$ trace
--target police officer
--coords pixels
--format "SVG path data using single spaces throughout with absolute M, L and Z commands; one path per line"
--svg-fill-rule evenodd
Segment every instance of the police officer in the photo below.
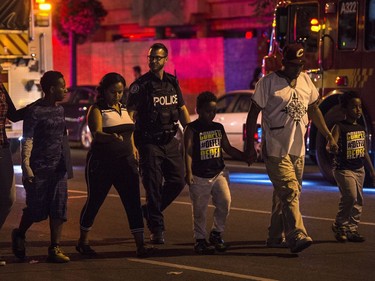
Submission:
M 146 193 L 146 203 L 142 208 L 150 233 L 150 242 L 154 244 L 164 244 L 164 224 L 163 211 L 180 193 L 184 187 L 184 169 L 182 155 L 179 149 L 178 140 L 174 137 L 178 128 L 178 120 L 184 126 L 190 122 L 189 114 L 184 102 L 176 77 L 164 71 L 164 67 L 168 59 L 168 49 L 162 43 L 155 43 L 149 49 L 147 58 L 150 71 L 140 77 L 130 86 L 127 104 L 128 111 L 136 126 L 134 134 L 135 143 L 139 151 L 140 163 L 140 172 Z

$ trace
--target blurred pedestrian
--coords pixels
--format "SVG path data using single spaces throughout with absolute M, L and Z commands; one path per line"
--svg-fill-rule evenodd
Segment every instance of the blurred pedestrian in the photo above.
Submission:
M 308 75 L 302 71 L 304 63 L 304 47 L 299 44 L 289 44 L 283 50 L 283 69 L 269 74 L 260 79 L 256 85 L 246 123 L 247 133 L 247 148 L 252 162 L 256 160 L 257 154 L 253 145 L 253 136 L 256 131 L 256 122 L 258 114 L 262 110 L 262 155 L 264 159 L 268 175 L 274 187 L 271 221 L 266 243 L 267 247 L 289 247 L 292 253 L 300 252 L 312 244 L 312 239 L 307 234 L 300 211 L 299 200 L 302 188 L 302 176 L 304 167 L 305 149 L 304 138 L 310 117 L 319 130 L 327 139 L 331 147 L 338 147 L 328 129 L 318 106 L 319 94 Z
M 0 81 L 0 231 L 7 217 L 11 210 L 16 198 L 16 192 L 14 180 L 14 174 L 12 157 L 10 147 L 10 143 L 8 139 L 7 139 L 5 127 L 6 123 L 6 118 L 13 122 L 19 121 L 21 118 L 17 112 L 15 107 L 8 93 L 3 84 Z M 0 264 L 5 265 L 5 261 L 0 257 Z M 0 72 L 3 70 L 0 64 Z
M 22 162 L 23 182 L 26 193 L 26 208 L 24 208 L 22 217 L 18 228 L 13 230 L 12 235 L 12 249 L 15 256 L 21 259 L 25 258 L 25 235 L 27 231 L 33 223 L 49 219 L 51 235 L 51 243 L 48 249 L 48 261 L 56 263 L 67 263 L 70 259 L 61 251 L 60 244 L 63 224 L 67 219 L 67 175 L 66 166 L 63 149 L 63 140 L 65 131 L 64 109 L 57 102 L 62 101 L 67 92 L 63 76 L 60 72 L 54 71 L 47 71 L 41 78 L 41 86 L 44 93 L 43 99 L 37 103 L 28 107 L 24 117 L 22 147 L 21 153 L 22 157 Z
M 134 80 L 137 80 L 140 76 L 141 78 L 142 73 L 141 71 L 141 67 L 138 65 L 134 66 L 133 65 L 133 70 Z
M 148 227 L 151 232 L 150 241 L 155 244 L 164 244 L 164 232 L 165 228 L 163 212 L 181 192 L 184 187 L 184 166 L 178 140 L 175 137 L 178 127 L 178 120 L 184 126 L 190 122 L 189 114 L 184 102 L 181 90 L 175 77 L 163 70 L 168 60 L 168 50 L 162 43 L 155 43 L 150 47 L 147 58 L 150 71 L 143 75 L 131 85 L 127 104 L 130 116 L 136 121 L 135 136 L 135 141 L 139 151 L 140 159 L 140 170 L 144 187 L 146 191 L 146 205 L 142 206 L 144 217 L 146 218 Z
M 246 160 L 246 154 L 235 148 L 230 144 L 222 124 L 213 121 L 216 114 L 217 97 L 211 92 L 206 91 L 199 94 L 197 98 L 196 109 L 199 118 L 187 125 L 184 134 L 186 173 L 186 182 L 189 186 L 190 197 L 192 201 L 193 221 L 193 225 L 194 237 L 196 240 L 194 247 L 195 252 L 199 254 L 211 254 L 215 252 L 215 249 L 220 252 L 226 251 L 227 247 L 222 238 L 222 234 L 224 230 L 227 217 L 230 209 L 231 197 L 222 151 L 223 150 L 232 157 L 239 160 Z M 213 218 L 213 223 L 209 237 L 209 240 L 212 246 L 207 243 L 206 236 L 206 219 L 208 204 L 211 197 L 215 208 Z
M 331 151 L 335 154 L 334 161 L 334 168 L 333 173 L 341 194 L 339 205 L 339 209 L 332 227 L 336 240 L 340 242 L 364 242 L 366 238 L 358 232 L 358 227 L 363 207 L 363 187 L 365 176 L 365 166 L 367 167 L 374 185 L 375 185 L 375 173 L 370 156 L 369 156 L 366 143 L 367 137 L 365 127 L 358 122 L 362 115 L 362 103 L 358 95 L 353 92 L 346 92 L 340 96 L 340 103 L 346 117 L 345 120 L 336 123 L 332 129 L 332 133 L 333 137 L 338 144 L 338 151 Z
M 262 76 L 262 68 L 260 67 L 256 67 L 253 74 L 253 77 L 249 85 L 249 89 L 255 89 L 255 86 L 256 84 Z
M 134 123 L 130 118 L 126 107 L 120 103 L 126 84 L 125 80 L 120 74 L 111 72 L 104 75 L 97 88 L 98 94 L 98 101 L 90 107 L 87 118 L 89 127 L 93 137 L 93 142 L 87 156 L 86 165 L 86 180 L 88 192 L 87 200 L 81 212 L 80 219 L 80 237 L 76 249 L 79 252 L 84 255 L 92 255 L 96 254 L 89 244 L 89 232 L 93 225 L 95 218 L 107 195 L 112 186 L 116 189 L 126 212 L 131 233 L 133 234 L 137 248 L 136 253 L 138 257 L 146 257 L 149 253 L 149 249 L 145 247 L 144 238 L 144 227 L 141 207 L 139 179 L 137 160 L 137 151 L 134 145 L 133 137 Z

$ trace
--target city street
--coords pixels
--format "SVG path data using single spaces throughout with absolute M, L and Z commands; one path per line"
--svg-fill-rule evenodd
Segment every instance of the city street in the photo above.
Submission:
M 11 252 L 10 232 L 18 226 L 25 200 L 20 171 L 19 159 L 15 157 L 17 201 L 0 234 L 0 253 L 7 262 L 6 266 L 0 267 L 0 281 L 47 280 L 150 280 L 154 281 L 175 280 L 183 281 L 202 280 L 228 281 L 241 280 L 319 281 L 374 280 L 375 240 L 375 189 L 365 189 L 365 202 L 360 231 L 368 240 L 363 243 L 337 243 L 330 228 L 337 210 L 339 195 L 337 188 L 323 181 L 317 166 L 310 164 L 306 165 L 303 190 L 301 200 L 301 209 L 306 227 L 314 242 L 313 246 L 298 254 L 293 254 L 287 249 L 274 249 L 264 247 L 270 215 L 272 187 L 265 172 L 264 163 L 257 163 L 251 167 L 236 161 L 226 161 L 231 180 L 232 206 L 223 238 L 230 246 L 227 252 L 208 256 L 200 256 L 194 253 L 193 244 L 190 200 L 187 187 L 165 213 L 166 229 L 166 245 L 158 245 L 152 257 L 144 259 L 135 258 L 135 245 L 129 230 L 126 216 L 116 191 L 112 189 L 97 217 L 91 233 L 91 246 L 99 253 L 94 258 L 85 258 L 75 251 L 75 246 L 79 233 L 79 215 L 86 198 L 86 189 L 84 177 L 84 163 L 86 151 L 78 149 L 72 149 L 74 168 L 74 178 L 69 181 L 69 189 L 68 222 L 64 225 L 62 248 L 71 258 L 71 262 L 67 264 L 52 264 L 46 262 L 47 248 L 49 244 L 49 229 L 47 221 L 33 225 L 27 234 L 27 260 L 22 262 L 15 259 Z M 208 229 L 212 221 L 213 207 L 210 205 Z M 146 242 L 149 235 L 146 229 Z M 142 201 L 144 196 L 142 187 Z

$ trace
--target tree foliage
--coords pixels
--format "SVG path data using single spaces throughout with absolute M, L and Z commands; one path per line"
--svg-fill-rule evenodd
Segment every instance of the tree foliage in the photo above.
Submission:
M 78 43 L 84 43 L 100 26 L 101 22 L 107 14 L 107 12 L 100 1 L 94 0 L 61 0 L 57 3 L 54 15 L 54 22 L 56 29 L 58 39 L 64 44 L 69 44 L 69 34 L 73 32 Z

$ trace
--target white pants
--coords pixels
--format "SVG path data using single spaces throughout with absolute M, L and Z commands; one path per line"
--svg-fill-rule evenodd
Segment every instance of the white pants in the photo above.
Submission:
M 357 231 L 361 216 L 362 212 L 364 197 L 363 196 L 363 185 L 365 178 L 365 170 L 363 167 L 359 169 L 354 171 L 350 170 L 333 170 L 334 176 L 340 190 L 341 196 L 339 204 L 339 208 L 338 212 L 336 216 L 335 223 L 339 226 L 344 226 L 350 231 Z
M 207 210 L 210 198 L 212 195 L 212 203 L 215 207 L 213 219 L 212 231 L 223 232 L 225 227 L 226 220 L 230 209 L 231 197 L 226 173 L 222 171 L 218 175 L 213 178 L 203 178 L 194 176 L 194 183 L 190 185 L 189 190 L 192 202 L 193 224 L 194 239 L 206 239 L 206 224 Z

